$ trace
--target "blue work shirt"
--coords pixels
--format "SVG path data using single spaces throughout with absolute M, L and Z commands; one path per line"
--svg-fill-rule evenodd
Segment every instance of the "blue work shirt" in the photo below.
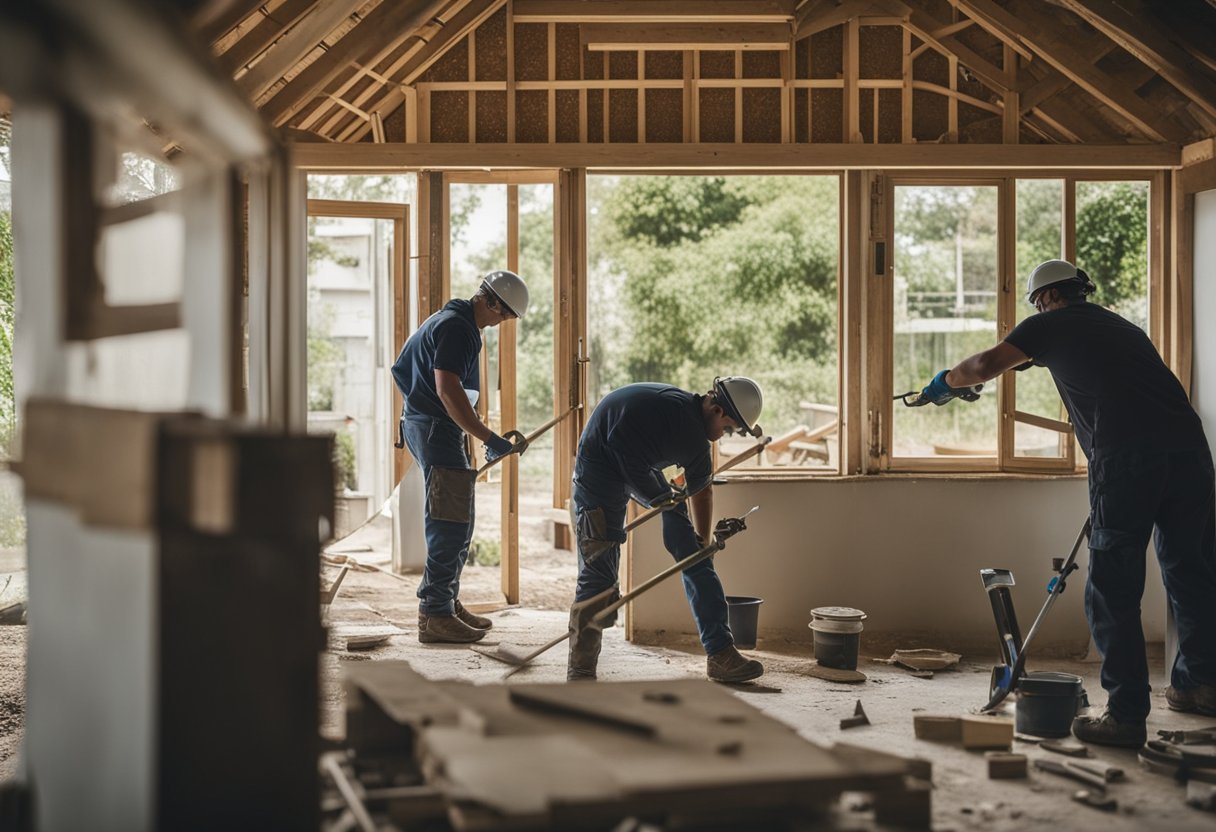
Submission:
M 602 506 L 623 505 L 630 496 L 649 507 L 668 496 L 672 490 L 660 471 L 672 464 L 683 468 L 689 494 L 701 491 L 711 482 L 712 464 L 702 409 L 702 396 L 672 386 L 654 383 L 638 383 L 622 387 L 607 394 L 599 403 L 586 424 L 578 445 L 574 479 L 579 487 Z
M 407 340 L 391 369 L 392 376 L 403 397 L 405 413 L 451 420 L 437 392 L 434 374 L 436 368 L 456 374 L 472 402 L 480 389 L 480 352 L 482 345 L 481 333 L 475 321 L 472 301 L 456 298 L 450 301 L 438 312 L 429 317 Z

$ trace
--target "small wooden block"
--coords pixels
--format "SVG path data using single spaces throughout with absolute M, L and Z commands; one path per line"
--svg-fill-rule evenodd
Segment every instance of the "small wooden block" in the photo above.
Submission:
M 988 763 L 988 775 L 990 779 L 1009 779 L 1026 778 L 1028 769 L 1027 758 L 1025 754 L 997 751 L 990 751 L 985 755 Z
M 1009 749 L 1013 741 L 1014 725 L 1013 720 L 999 717 L 967 715 L 962 717 L 962 741 L 965 749 Z
M 919 739 L 942 742 L 957 742 L 962 740 L 962 719 L 955 716 L 925 715 L 918 715 L 913 718 L 915 736 Z

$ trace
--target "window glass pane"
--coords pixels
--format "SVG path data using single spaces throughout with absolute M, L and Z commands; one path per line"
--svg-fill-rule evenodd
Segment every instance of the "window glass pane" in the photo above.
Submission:
M 1019 322 L 1036 313 L 1033 306 L 1026 302 L 1026 287 L 1029 274 L 1042 261 L 1063 258 L 1062 242 L 1064 181 L 1056 179 L 1032 179 L 1016 181 L 1017 223 L 1015 293 L 1015 321 Z M 1068 421 L 1050 372 L 1043 368 L 1034 368 L 1015 375 L 1016 410 L 1059 421 Z M 1014 422 L 1014 457 L 1062 458 L 1066 456 L 1068 435 L 1022 422 Z
M 698 392 L 707 392 L 716 376 L 741 375 L 755 378 L 763 388 L 764 408 L 760 423 L 765 433 L 777 437 L 776 450 L 749 464 L 834 472 L 838 470 L 837 431 L 838 352 L 837 348 L 838 176 L 594 176 L 588 178 L 590 405 L 617 386 L 655 380 Z M 751 437 L 727 437 L 719 445 L 720 460 L 755 444 Z
M 991 347 L 996 341 L 996 310 L 998 281 L 997 186 L 897 185 L 895 192 L 895 251 L 893 388 L 897 393 L 921 388 L 933 375 L 971 354 Z M 944 407 L 930 406 L 907 408 L 896 402 L 892 427 L 892 457 L 996 456 L 997 449 L 997 396 L 991 383 L 977 403 L 955 401 Z
M 1148 211 L 1149 183 L 1145 181 L 1127 181 L 1089 182 L 1076 183 L 1076 234 L 1077 266 L 1087 272 L 1098 288 L 1090 300 L 1114 311 L 1147 331 L 1148 327 Z

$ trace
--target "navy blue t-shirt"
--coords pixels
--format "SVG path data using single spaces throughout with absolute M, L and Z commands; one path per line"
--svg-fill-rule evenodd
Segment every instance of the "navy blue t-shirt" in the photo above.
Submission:
M 688 493 L 697 493 L 711 482 L 712 464 L 702 413 L 702 396 L 672 386 L 654 383 L 636 383 L 613 390 L 601 400 L 587 422 L 579 442 L 575 470 L 575 481 L 605 506 L 624 502 L 631 496 L 648 506 L 670 494 L 670 488 L 661 473 L 662 469 L 674 465 L 683 467 Z
M 1082 302 L 1032 315 L 1011 331 L 1005 340 L 1025 353 L 1035 364 L 1048 368 L 1070 416 L 1081 447 L 1089 458 L 1093 452 L 1126 447 L 1146 448 L 1167 451 L 1207 447 L 1202 426 L 1181 385 L 1142 330 L 1124 318 L 1096 304 Z
M 468 300 L 457 299 L 448 302 L 441 310 L 428 318 L 407 340 L 391 369 L 392 376 L 403 397 L 405 410 L 408 414 L 419 414 L 451 420 L 438 395 L 433 370 L 445 370 L 457 375 L 466 391 L 480 391 L 480 367 L 479 356 L 482 345 L 481 333 L 475 322 L 472 303 Z

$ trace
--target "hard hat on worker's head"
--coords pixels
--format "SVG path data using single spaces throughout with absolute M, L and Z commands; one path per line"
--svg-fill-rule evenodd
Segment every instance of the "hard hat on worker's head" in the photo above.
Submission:
M 1086 273 L 1067 261 L 1056 259 L 1043 262 L 1033 269 L 1028 278 L 1026 301 L 1033 304 L 1037 295 L 1044 290 L 1062 283 L 1073 282 L 1081 284 L 1083 294 L 1090 294 L 1095 288 Z
M 496 270 L 487 273 L 483 278 L 482 288 L 485 289 L 504 305 L 507 310 L 517 318 L 522 318 L 526 313 L 529 303 L 529 294 L 526 284 L 518 274 L 507 270 Z
M 717 402 L 723 409 L 725 413 L 737 423 L 741 431 L 754 435 L 759 435 L 759 429 L 756 423 L 762 410 L 763 398 L 759 385 L 752 379 L 744 377 L 715 378 L 713 390 Z

